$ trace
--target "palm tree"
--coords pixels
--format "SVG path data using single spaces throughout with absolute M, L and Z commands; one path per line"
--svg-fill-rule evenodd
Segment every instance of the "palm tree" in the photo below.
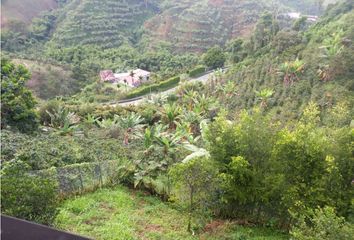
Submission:
M 260 104 L 261 108 L 266 108 L 267 106 L 267 102 L 270 97 L 274 94 L 274 91 L 271 89 L 266 88 L 264 89 L 259 92 L 260 91 L 255 91 L 256 94 L 258 98 L 261 102 Z

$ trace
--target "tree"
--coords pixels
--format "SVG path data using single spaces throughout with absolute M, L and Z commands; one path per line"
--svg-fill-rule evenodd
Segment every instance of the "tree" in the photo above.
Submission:
M 189 211 L 187 231 L 192 232 L 192 217 L 194 213 L 198 208 L 202 208 L 204 204 L 210 200 L 212 195 L 215 188 L 215 181 L 217 173 L 215 168 L 213 164 L 209 159 L 205 158 L 196 158 L 176 165 L 172 167 L 169 173 L 171 177 L 173 184 L 175 197 L 188 206 Z
M 211 48 L 205 53 L 203 57 L 203 61 L 207 67 L 214 69 L 223 67 L 226 60 L 226 57 L 221 47 L 217 46 Z
M 229 53 L 230 61 L 233 63 L 237 63 L 243 60 L 245 57 L 247 53 L 244 51 L 243 46 L 244 41 L 242 39 L 238 38 L 228 42 L 226 45 L 226 49 Z
M 32 92 L 25 87 L 25 83 L 31 76 L 28 70 L 24 66 L 20 65 L 17 66 L 8 60 L 4 59 L 1 62 L 1 128 L 8 126 L 12 126 L 17 128 L 23 132 L 31 132 L 37 129 L 38 125 L 38 116 L 35 110 L 36 102 L 32 95 Z
M 256 28 L 253 37 L 252 35 L 252 40 L 253 50 L 257 50 L 265 46 L 269 43 L 270 43 L 273 38 L 277 33 L 279 31 L 279 27 L 277 21 L 271 13 L 264 13 L 259 20 L 256 26 Z

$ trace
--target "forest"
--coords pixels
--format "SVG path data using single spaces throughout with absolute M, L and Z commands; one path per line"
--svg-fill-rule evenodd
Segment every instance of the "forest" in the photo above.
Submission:
M 335 3 L 324 1 L 288 1 L 277 1 L 279 12 L 307 9 L 306 14 L 319 14 L 317 22 L 309 21 L 306 16 L 290 20 L 274 10 L 274 6 L 266 1 L 245 1 L 241 6 L 231 0 L 224 1 L 213 10 L 210 6 L 220 1 L 138 1 L 80 1 L 60 1 L 57 7 L 34 18 L 29 26 L 15 21 L 2 32 L 1 81 L 1 213 L 96 239 L 244 239 L 345 240 L 354 239 L 354 104 L 354 3 L 350 0 Z M 135 89 L 98 81 L 98 72 L 103 69 L 128 70 L 138 67 L 153 72 L 152 80 Z M 222 25 L 235 19 L 220 19 L 228 4 L 242 13 L 250 6 L 254 11 L 237 25 L 248 29 L 246 35 L 224 31 Z M 162 24 L 170 24 L 171 18 L 175 18 L 169 31 L 185 31 L 177 42 L 173 34 L 162 33 Z M 221 36 L 215 42 L 212 36 Z

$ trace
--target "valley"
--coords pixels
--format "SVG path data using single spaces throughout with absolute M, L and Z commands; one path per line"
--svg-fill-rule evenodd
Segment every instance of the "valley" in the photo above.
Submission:
M 241 0 L 56 0 L 27 0 L 2 2 L 1 49 L 1 214 L 33 222 L 94 239 L 153 239 L 318 240 L 350 240 L 354 234 L 353 176 L 354 90 L 354 4 L 352 0 L 325 1 L 311 0 Z M 8 21 L 10 14 L 15 21 Z

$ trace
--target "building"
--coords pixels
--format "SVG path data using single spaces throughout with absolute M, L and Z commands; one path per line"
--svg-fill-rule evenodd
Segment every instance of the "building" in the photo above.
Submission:
M 136 69 L 131 71 L 122 73 L 118 73 L 114 74 L 112 70 L 104 70 L 100 72 L 100 74 L 101 82 L 105 82 L 116 83 L 125 84 L 131 87 L 136 87 L 140 85 L 145 82 L 149 81 L 151 73 L 147 71 L 140 69 Z
M 114 75 L 112 70 L 104 70 L 100 72 L 100 76 L 101 82 L 109 82 L 113 83 L 116 82 L 116 77 Z

